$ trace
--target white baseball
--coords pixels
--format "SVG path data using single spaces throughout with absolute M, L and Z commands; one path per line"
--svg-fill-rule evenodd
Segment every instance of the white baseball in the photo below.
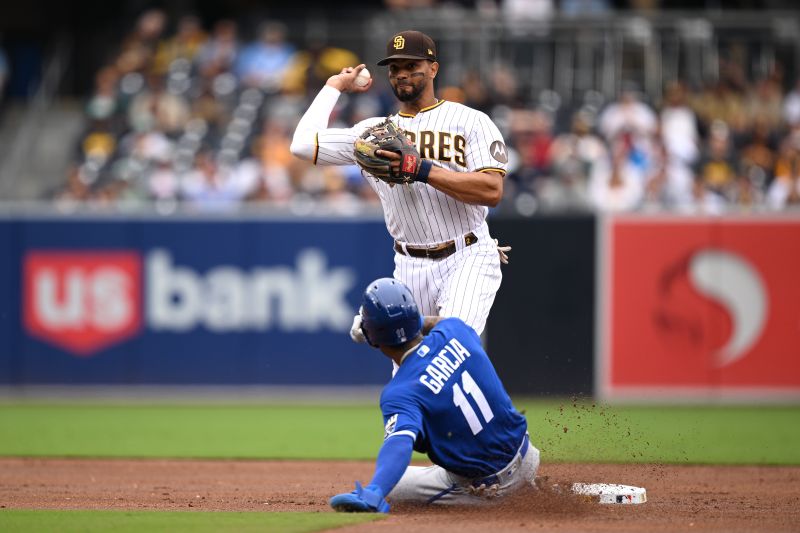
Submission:
M 354 81 L 356 86 L 361 87 L 366 86 L 369 82 L 371 75 L 367 68 L 362 69 Z

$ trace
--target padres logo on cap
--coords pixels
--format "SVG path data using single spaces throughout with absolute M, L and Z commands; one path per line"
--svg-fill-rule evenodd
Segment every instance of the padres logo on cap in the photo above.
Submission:
M 432 61 L 436 61 L 436 46 L 433 40 L 428 36 L 421 32 L 413 30 L 409 30 L 396 33 L 387 40 L 386 47 L 386 57 L 376 63 L 381 66 L 388 65 L 391 60 L 396 59 L 422 59 Z

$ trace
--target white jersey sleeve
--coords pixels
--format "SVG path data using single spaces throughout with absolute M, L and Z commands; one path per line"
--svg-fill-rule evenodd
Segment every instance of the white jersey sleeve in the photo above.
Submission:
M 508 162 L 508 151 L 500 131 L 487 115 L 481 112 L 476 112 L 475 121 L 469 132 L 467 140 L 467 170 L 473 172 L 494 171 L 505 176 Z
M 353 154 L 353 144 L 356 138 L 361 135 L 366 128 L 382 120 L 376 117 L 364 120 L 351 128 L 328 128 L 329 119 L 341 93 L 337 90 L 326 85 L 320 91 L 299 121 L 294 133 L 290 149 L 293 155 L 320 165 L 349 165 L 355 162 Z
M 316 137 L 316 151 L 314 159 L 314 163 L 318 165 L 348 165 L 357 163 L 354 156 L 354 142 L 367 128 L 384 120 L 378 116 L 361 121 L 350 128 L 329 128 L 318 131 Z

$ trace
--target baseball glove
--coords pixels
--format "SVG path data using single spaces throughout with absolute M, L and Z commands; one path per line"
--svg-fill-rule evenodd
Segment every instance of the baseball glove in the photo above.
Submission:
M 422 162 L 420 155 L 413 143 L 391 120 L 388 119 L 369 128 L 354 142 L 354 153 L 357 163 L 362 169 L 376 178 L 386 182 L 391 185 L 411 183 L 418 180 L 418 175 Z M 401 156 L 399 172 L 392 169 L 392 160 L 381 156 L 375 152 L 381 150 L 395 152 Z

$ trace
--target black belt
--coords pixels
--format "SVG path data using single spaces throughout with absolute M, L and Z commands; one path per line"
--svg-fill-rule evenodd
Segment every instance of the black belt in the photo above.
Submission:
M 407 245 L 404 247 L 396 240 L 394 244 L 394 250 L 398 253 L 418 258 L 439 259 L 445 258 L 453 254 L 457 250 L 456 239 L 430 247 L 422 247 Z M 469 246 L 479 241 L 478 238 L 472 231 L 463 236 L 465 246 Z

